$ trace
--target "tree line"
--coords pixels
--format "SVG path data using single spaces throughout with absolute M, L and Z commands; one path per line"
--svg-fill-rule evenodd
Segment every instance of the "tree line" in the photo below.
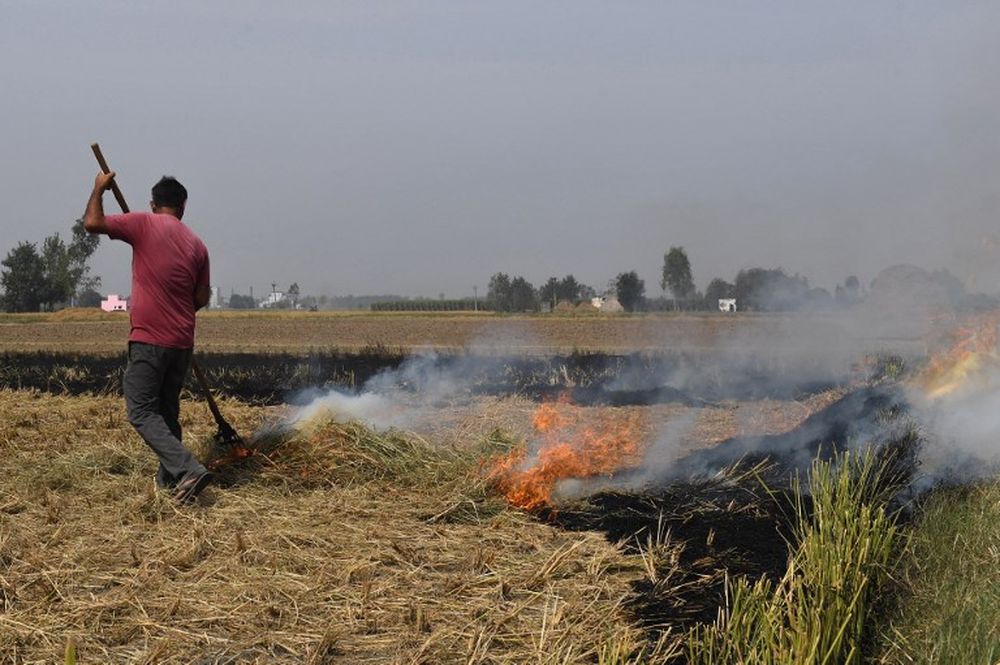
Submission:
M 498 271 L 490 278 L 484 299 L 437 299 L 407 299 L 396 296 L 350 296 L 329 301 L 327 297 L 301 296 L 298 283 L 292 283 L 281 300 L 269 305 L 278 308 L 321 308 L 329 303 L 381 311 L 479 310 L 505 312 L 530 312 L 545 309 L 555 310 L 562 302 L 576 306 L 599 295 L 616 298 L 625 311 L 717 310 L 721 299 L 735 299 L 740 311 L 777 312 L 805 309 L 826 309 L 853 305 L 865 297 L 857 276 L 849 276 L 831 292 L 810 285 L 805 276 L 787 274 L 782 268 L 751 267 L 740 270 L 731 281 L 720 277 L 713 278 L 702 293 L 696 288 L 688 255 L 683 247 L 672 247 L 664 254 L 659 283 L 661 295 L 647 298 L 645 282 L 634 269 L 620 273 L 600 292 L 569 274 L 561 278 L 551 276 L 538 288 L 523 277 Z M 91 275 L 88 263 L 101 239 L 86 232 L 81 218 L 72 225 L 68 243 L 57 233 L 44 238 L 40 245 L 22 241 L 0 261 L 0 309 L 10 312 L 50 311 L 66 305 L 99 306 L 101 277 Z M 930 280 L 952 295 L 965 289 L 961 282 L 945 270 L 929 274 Z M 234 293 L 227 304 L 234 309 L 250 309 L 259 306 L 254 297 Z
M 862 299 L 860 283 L 856 276 L 848 276 L 842 285 L 837 285 L 832 294 L 825 289 L 810 286 L 807 278 L 797 274 L 789 275 L 781 268 L 748 268 L 740 270 L 732 281 L 717 277 L 710 281 L 704 292 L 698 291 L 693 279 L 690 259 L 683 247 L 672 247 L 664 255 L 659 284 L 662 293 L 656 297 L 647 297 L 645 281 L 633 270 L 622 272 L 612 279 L 601 295 L 616 298 L 625 311 L 667 311 L 671 310 L 706 311 L 718 310 L 721 299 L 736 299 L 738 309 L 762 312 L 779 312 L 810 308 L 818 309 L 851 306 Z M 581 303 L 599 294 L 596 290 L 579 282 L 571 274 L 561 279 L 552 276 L 538 289 L 522 277 L 499 272 L 490 279 L 487 297 L 497 311 L 506 312 L 538 311 L 544 303 L 554 310 L 559 302 Z
M 96 306 L 100 304 L 100 277 L 91 275 L 88 261 L 99 245 L 100 237 L 86 232 L 81 218 L 72 225 L 68 244 L 56 233 L 44 238 L 40 246 L 30 242 L 21 242 L 12 249 L 0 263 L 0 308 L 8 312 L 25 312 L 50 311 L 69 304 Z

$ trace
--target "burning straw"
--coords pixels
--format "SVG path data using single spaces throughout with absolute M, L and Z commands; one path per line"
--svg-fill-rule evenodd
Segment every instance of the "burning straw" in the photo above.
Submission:
M 639 565 L 597 535 L 558 532 L 483 496 L 474 461 L 496 451 L 468 438 L 454 447 L 405 435 L 374 432 L 356 424 L 328 423 L 305 435 L 292 434 L 277 447 L 222 469 L 221 486 L 208 489 L 211 508 L 179 508 L 152 487 L 155 464 L 129 426 L 119 399 L 111 397 L 64 398 L 0 390 L 0 449 L 7 463 L 0 479 L 0 663 L 49 662 L 61 660 L 68 638 L 74 637 L 80 662 L 458 663 L 525 662 L 591 663 L 614 657 L 662 657 L 668 645 L 651 646 L 629 620 L 621 605 Z M 209 441 L 215 428 L 206 411 L 187 409 L 186 436 Z M 225 407 L 245 432 L 262 419 L 262 410 L 233 402 Z M 463 512 L 453 508 L 459 501 L 471 507 Z
M 641 462 L 645 447 L 640 432 L 639 416 L 617 418 L 611 415 L 587 419 L 574 412 L 566 397 L 540 406 L 533 416 L 534 439 L 496 461 L 487 474 L 487 478 L 506 498 L 511 505 L 530 511 L 550 507 L 557 484 L 568 479 L 611 478 L 618 472 L 637 467 Z

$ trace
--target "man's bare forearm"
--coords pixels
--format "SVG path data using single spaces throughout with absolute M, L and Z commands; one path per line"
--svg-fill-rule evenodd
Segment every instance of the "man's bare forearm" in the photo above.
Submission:
M 104 224 L 103 197 L 103 191 L 95 187 L 92 192 L 88 201 L 85 214 L 84 221 L 85 228 L 89 231 L 94 232 Z
M 91 194 L 88 200 L 84 217 L 84 226 L 87 231 L 91 233 L 107 233 L 107 229 L 103 206 L 103 193 L 109 186 L 115 174 L 98 174 Z

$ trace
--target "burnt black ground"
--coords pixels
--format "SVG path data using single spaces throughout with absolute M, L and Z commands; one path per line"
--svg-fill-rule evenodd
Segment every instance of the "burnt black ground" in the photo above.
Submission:
M 594 530 L 636 552 L 649 547 L 648 540 L 669 531 L 669 543 L 684 544 L 676 556 L 657 559 L 658 583 L 645 579 L 635 582 L 629 606 L 638 621 L 650 628 L 669 626 L 676 628 L 714 621 L 725 602 L 726 577 L 779 578 L 786 570 L 798 512 L 811 515 L 810 496 L 796 494 L 795 476 L 803 479 L 813 458 L 828 458 L 836 451 L 873 446 L 883 467 L 870 490 L 871 497 L 882 492 L 888 499 L 907 486 L 916 472 L 919 437 L 903 416 L 909 408 L 898 385 L 878 384 L 860 388 L 806 419 L 799 427 L 780 435 L 732 438 L 714 447 L 693 452 L 639 492 L 600 492 L 579 503 L 542 516 L 557 526 L 572 530 Z
M 686 628 L 695 623 L 711 623 L 725 602 L 726 575 L 779 578 L 786 570 L 795 512 L 793 496 L 786 492 L 768 495 L 750 478 L 738 483 L 709 482 L 673 485 L 658 492 L 642 494 L 604 493 L 592 496 L 584 507 L 562 511 L 549 517 L 555 525 L 572 530 L 594 530 L 603 532 L 611 542 L 621 542 L 633 553 L 648 547 L 648 539 L 669 531 L 669 543 L 684 543 L 676 559 L 658 559 L 657 572 L 661 581 L 656 584 L 645 578 L 633 583 L 633 594 L 627 605 L 640 624 L 650 628 L 663 627 Z
M 680 460 L 651 483 L 655 486 L 663 486 L 672 482 L 713 477 L 738 462 L 746 465 L 766 460 L 773 463 L 771 475 L 776 478 L 785 477 L 794 472 L 805 473 L 814 459 L 827 459 L 840 450 L 867 446 L 873 443 L 883 443 L 899 437 L 899 428 L 905 426 L 898 417 L 908 410 L 903 392 L 897 385 L 884 383 L 865 386 L 850 392 L 828 406 L 812 414 L 793 430 L 780 434 L 734 437 L 712 447 L 699 450 Z
M 846 378 L 825 373 L 791 372 L 794 378 L 774 379 L 772 370 L 780 369 L 781 361 L 758 361 L 737 372 L 726 371 L 713 357 L 674 352 L 631 354 L 578 353 L 540 357 L 452 354 L 406 357 L 400 352 L 378 347 L 351 353 L 319 352 L 306 355 L 280 354 L 197 354 L 197 358 L 215 391 L 254 404 L 302 403 L 320 391 L 331 388 L 350 391 L 362 391 L 371 380 L 387 379 L 381 386 L 420 393 L 439 378 L 456 385 L 465 395 L 499 396 L 517 394 L 541 402 L 566 393 L 579 405 L 620 406 L 678 403 L 690 406 L 707 406 L 719 400 L 796 399 L 830 389 Z M 11 353 L 0 355 L 0 387 L 35 389 L 56 394 L 119 393 L 126 360 L 125 353 L 109 356 L 54 353 Z M 190 381 L 187 389 L 196 393 L 197 387 Z

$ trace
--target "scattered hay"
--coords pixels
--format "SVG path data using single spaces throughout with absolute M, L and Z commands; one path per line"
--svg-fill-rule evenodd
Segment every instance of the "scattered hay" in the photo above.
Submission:
M 788 555 L 774 496 L 759 496 L 759 483 L 750 475 L 654 498 L 604 494 L 547 522 L 510 509 L 484 486 L 483 461 L 507 451 L 518 441 L 535 405 L 526 400 L 482 399 L 474 408 L 441 410 L 422 432 L 375 432 L 355 423 L 321 422 L 300 430 L 266 424 L 280 421 L 282 412 L 224 400 L 221 408 L 240 433 L 254 432 L 253 455 L 221 465 L 218 486 L 209 489 L 199 505 L 181 508 L 153 486 L 155 462 L 126 421 L 121 398 L 106 396 L 67 397 L 0 389 L 0 452 L 6 463 L 0 481 L 0 663 L 52 662 L 63 658 L 71 643 L 81 662 L 454 663 L 626 664 L 670 661 L 679 655 L 685 626 L 713 620 L 728 574 L 779 576 Z M 204 459 L 218 459 L 222 452 L 208 447 L 216 428 L 203 404 L 184 403 L 182 425 Z M 695 434 L 734 427 L 733 405 L 705 408 Z M 786 406 L 788 419 L 797 422 L 832 396 Z M 672 418 L 680 407 L 652 409 Z M 760 549 L 744 546 L 766 538 Z
M 60 661 L 72 639 L 80 662 L 273 663 L 622 663 L 667 655 L 676 641 L 670 636 L 651 646 L 623 611 L 631 580 L 642 574 L 641 560 L 609 544 L 599 534 L 564 532 L 507 509 L 485 494 L 473 458 L 506 445 L 499 437 L 444 446 L 404 433 L 377 434 L 355 424 L 328 423 L 309 433 L 258 438 L 258 454 L 223 468 L 221 486 L 210 488 L 200 505 L 181 508 L 153 487 L 154 460 L 127 424 L 121 400 L 109 397 L 59 397 L 0 389 L 0 451 L 6 462 L 0 481 L 0 663 Z M 187 441 L 208 441 L 216 428 L 201 404 L 184 404 L 183 421 Z M 251 432 L 270 417 L 268 411 L 225 401 L 223 408 L 239 431 Z

